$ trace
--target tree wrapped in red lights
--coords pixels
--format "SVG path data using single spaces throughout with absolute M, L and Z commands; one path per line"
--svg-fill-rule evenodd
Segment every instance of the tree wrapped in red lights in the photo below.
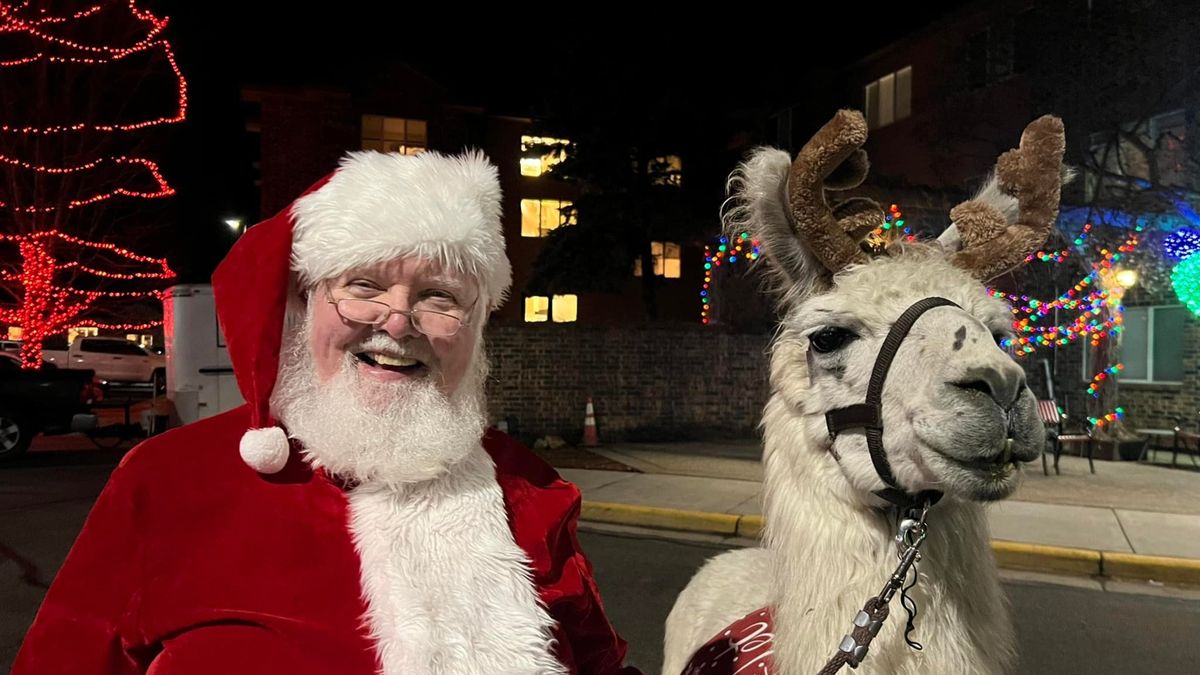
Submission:
M 0 322 L 23 330 L 22 360 L 25 367 L 38 367 L 44 338 L 80 326 L 134 330 L 160 325 L 161 319 L 128 320 L 127 314 L 150 301 L 154 313 L 161 312 L 157 291 L 146 289 L 174 276 L 165 260 L 129 251 L 122 243 L 145 238 L 157 214 L 124 198 L 158 199 L 174 193 L 154 162 L 142 153 L 155 142 L 158 128 L 184 120 L 187 106 L 186 85 L 168 42 L 162 37 L 168 21 L 138 7 L 134 0 L 100 0 L 92 4 L 24 1 L 0 3 Z

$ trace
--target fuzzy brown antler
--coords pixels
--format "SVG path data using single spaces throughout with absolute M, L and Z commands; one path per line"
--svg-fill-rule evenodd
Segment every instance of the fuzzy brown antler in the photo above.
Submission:
M 852 189 L 861 184 L 867 175 L 869 164 L 863 145 L 867 137 L 867 125 L 860 111 L 841 110 L 807 142 L 792 164 L 788 182 L 788 198 L 792 222 L 799 236 L 804 239 L 811 252 L 831 274 L 854 262 L 865 262 L 868 255 L 859 247 L 863 237 L 884 221 L 883 211 L 873 200 L 862 198 L 850 199 L 831 206 L 828 192 Z
M 1045 243 L 1057 218 L 1062 182 L 1062 159 L 1065 147 L 1065 135 L 1062 121 L 1058 117 L 1044 116 L 1027 125 L 1018 148 L 1005 152 L 996 162 L 995 187 L 1001 194 L 989 199 L 986 194 L 958 205 L 951 211 L 952 231 L 942 237 L 943 241 L 961 240 L 961 248 L 950 257 L 953 264 L 969 271 L 979 280 L 990 280 L 1018 266 Z

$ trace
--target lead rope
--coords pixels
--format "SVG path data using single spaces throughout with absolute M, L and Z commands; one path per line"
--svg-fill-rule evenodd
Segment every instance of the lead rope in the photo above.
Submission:
M 928 534 L 926 517 L 932 502 L 926 501 L 920 509 L 910 508 L 901 522 L 895 540 L 900 561 L 878 595 L 869 599 L 853 620 L 853 629 L 842 640 L 837 651 L 817 675 L 832 675 L 848 664 L 855 670 L 866 656 L 871 642 L 880 631 L 889 614 L 888 605 L 898 590 L 901 594 L 901 604 L 909 615 L 905 631 L 905 639 L 911 648 L 919 650 L 924 646 L 910 638 L 910 634 L 915 630 L 916 604 L 907 594 L 916 584 L 919 576 L 917 566 L 921 558 L 920 549 Z M 906 581 L 910 571 L 914 573 L 912 582 L 906 585 Z

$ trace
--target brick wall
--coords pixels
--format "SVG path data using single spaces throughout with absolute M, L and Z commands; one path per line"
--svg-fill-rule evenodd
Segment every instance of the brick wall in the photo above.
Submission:
M 729 334 L 702 327 L 672 327 L 612 328 L 563 325 L 540 325 L 523 327 L 490 326 L 486 338 L 493 371 L 488 390 L 490 411 L 495 418 L 514 417 L 518 433 L 524 437 L 554 434 L 575 441 L 581 436 L 586 397 L 593 397 L 601 440 L 679 440 L 718 436 L 746 436 L 754 434 L 767 396 L 767 335 Z

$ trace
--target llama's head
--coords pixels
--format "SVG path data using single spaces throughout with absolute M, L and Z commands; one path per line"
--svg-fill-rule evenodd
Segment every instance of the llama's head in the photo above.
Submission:
M 783 319 L 772 357 L 772 395 L 782 399 L 763 420 L 769 435 L 773 424 L 806 437 L 780 439 L 787 452 L 828 451 L 853 486 L 864 493 L 882 490 L 888 465 L 896 487 L 911 494 L 932 489 L 975 501 L 1005 498 L 1016 488 L 1017 462 L 1034 460 L 1042 450 L 1045 435 L 1022 369 L 998 343 L 1012 332 L 1011 308 L 988 293 L 983 282 L 1016 266 L 1044 243 L 1057 214 L 1062 172 L 1063 130 L 1060 120 L 1045 116 L 1027 127 L 1018 149 L 1001 155 L 994 178 L 978 197 L 951 211 L 952 227 L 935 243 L 897 245 L 871 255 L 859 242 L 884 219 L 876 203 L 859 198 L 831 206 L 826 193 L 858 186 L 867 175 L 866 126 L 859 112 L 842 111 L 801 150 L 794 162 L 784 151 L 759 149 L 730 181 L 733 197 L 727 219 L 730 230 L 749 231 L 760 243 Z M 919 316 L 899 346 L 881 389 L 881 418 L 866 427 L 882 425 L 883 470 L 870 456 L 865 428 L 830 433 L 826 413 L 864 403 L 877 358 L 893 325 L 915 302 L 934 296 L 957 304 L 937 306 Z

